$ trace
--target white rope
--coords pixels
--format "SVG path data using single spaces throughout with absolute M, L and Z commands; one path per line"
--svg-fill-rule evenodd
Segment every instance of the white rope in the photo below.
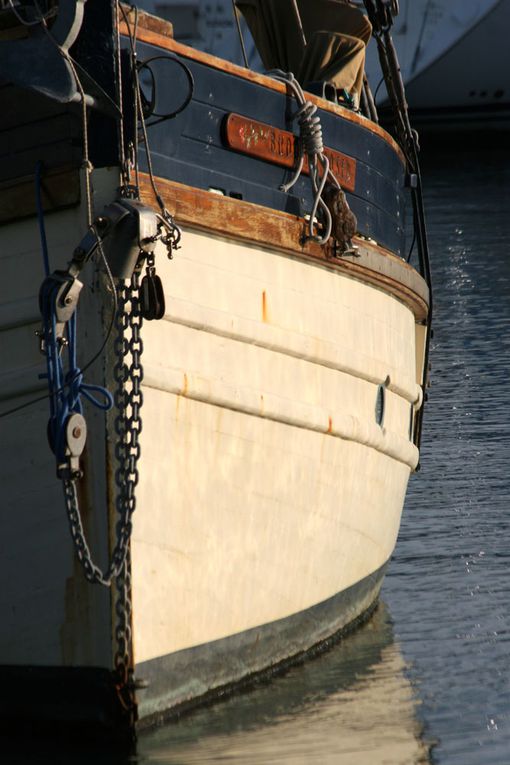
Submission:
M 311 182 L 314 195 L 313 205 L 310 214 L 308 239 L 324 246 L 331 235 L 332 227 L 331 213 L 322 196 L 328 177 L 336 187 L 340 188 L 338 181 L 331 171 L 328 158 L 324 153 L 324 149 L 321 124 L 317 106 L 306 99 L 300 84 L 292 73 L 286 73 L 280 70 L 275 70 L 268 73 L 275 79 L 289 86 L 299 106 L 298 110 L 292 117 L 298 121 L 300 129 L 300 142 L 298 164 L 293 176 L 289 182 L 280 186 L 280 190 L 287 192 L 293 187 L 300 177 L 306 155 L 308 158 Z M 324 218 L 325 224 L 324 233 L 320 235 L 314 231 L 314 223 L 319 207 Z

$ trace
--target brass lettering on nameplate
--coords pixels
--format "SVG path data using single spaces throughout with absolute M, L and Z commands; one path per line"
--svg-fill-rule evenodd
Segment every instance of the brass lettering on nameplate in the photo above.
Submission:
M 225 125 L 225 136 L 227 144 L 230 148 L 253 157 L 259 158 L 290 169 L 296 168 L 297 156 L 297 139 L 293 133 L 279 129 L 267 124 L 250 119 L 231 112 L 227 117 Z M 356 160 L 335 150 L 325 148 L 324 153 L 329 159 L 331 171 L 345 190 L 354 192 L 356 176 Z M 308 162 L 305 157 L 303 172 L 308 173 Z

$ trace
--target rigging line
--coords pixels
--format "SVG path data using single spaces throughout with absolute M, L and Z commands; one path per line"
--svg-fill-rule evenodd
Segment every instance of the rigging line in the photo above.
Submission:
M 68 61 L 74 76 L 76 84 L 81 96 L 82 110 L 83 144 L 83 165 L 85 177 L 86 200 L 87 208 L 87 223 L 89 227 L 93 224 L 93 209 L 91 185 L 91 176 L 92 166 L 89 157 L 88 130 L 88 120 L 86 99 L 85 92 L 71 57 L 69 56 Z
M 99 349 L 83 367 L 80 372 L 83 375 L 97 360 L 101 356 L 109 341 L 112 333 L 118 310 L 118 295 L 117 288 L 103 249 L 101 240 L 99 240 L 98 248 L 103 262 L 110 286 L 113 304 L 112 311 L 107 332 Z M 0 419 L 46 400 L 50 397 L 51 394 L 47 393 L 42 396 L 36 398 L 0 413 Z M 54 395 L 59 395 L 63 392 L 76 381 L 78 375 L 75 375 L 56 391 Z
M 138 9 L 136 5 L 129 6 L 134 13 L 135 20 L 134 23 L 134 30 L 131 29 L 131 24 L 122 3 L 118 4 L 123 17 L 127 30 L 131 53 L 133 73 L 136 71 L 136 61 L 137 59 L 136 44 L 138 28 Z M 133 146 L 135 177 L 135 184 L 138 191 L 138 199 L 139 197 L 140 180 L 139 177 L 138 144 L 138 101 L 136 94 L 137 83 L 134 73 L 133 75 L 134 117 L 134 142 Z
M 299 108 L 292 117 L 298 121 L 300 129 L 300 143 L 298 164 L 290 181 L 279 187 L 281 191 L 288 192 L 296 183 L 300 176 L 306 154 L 309 161 L 310 179 L 314 196 L 312 209 L 310 213 L 309 230 L 308 238 L 321 245 L 325 244 L 331 235 L 332 225 L 331 212 L 322 198 L 322 193 L 329 176 L 338 188 L 339 183 L 329 168 L 329 161 L 324 154 L 324 150 L 321 123 L 317 111 L 317 106 L 306 100 L 305 95 L 298 81 L 291 72 L 287 73 L 277 69 L 269 72 L 270 76 L 288 86 L 297 102 Z M 315 216 L 320 207 L 325 219 L 325 231 L 322 236 L 314 233 Z M 323 177 L 320 176 L 319 165 L 323 167 Z
M 249 64 L 242 31 L 240 22 L 239 13 L 234 0 L 232 0 L 233 13 L 235 20 L 240 43 L 244 61 L 246 69 L 250 69 Z
M 108 343 L 111 336 L 118 311 L 118 294 L 116 284 L 106 257 L 103 247 L 102 242 L 94 225 L 92 227 L 98 239 L 98 248 L 110 285 L 113 305 L 107 332 L 99 349 L 93 356 L 84 366 L 81 371 L 83 375 L 95 362 L 102 354 Z
M 124 9 L 121 4 L 121 10 L 127 27 L 132 55 L 132 73 L 134 89 L 135 113 L 135 169 L 137 189 L 139 189 L 138 135 L 138 120 L 140 121 L 145 145 L 145 150 L 150 181 L 153 192 L 161 211 L 161 219 L 173 239 L 172 246 L 177 250 L 181 236 L 181 232 L 172 215 L 166 207 L 157 187 L 152 164 L 152 160 L 145 118 L 143 112 L 143 107 L 137 62 L 136 46 L 138 22 L 138 11 L 135 5 L 135 23 L 133 33 Z
M 133 71 L 136 92 L 135 97 L 138 107 L 138 114 L 143 136 L 148 170 L 151 185 L 157 202 L 165 219 L 169 214 L 157 187 L 153 170 L 152 159 L 145 118 L 143 112 L 143 106 L 141 96 L 141 91 L 137 67 L 135 60 Z
M 408 263 L 410 263 L 410 261 L 414 248 L 416 242 L 417 236 L 416 226 L 413 226 L 413 238 L 411 244 L 406 261 Z
M 428 0 L 423 17 L 422 23 L 419 34 L 410 70 L 412 75 L 415 71 L 417 64 L 422 52 L 421 47 L 428 18 L 432 3 L 431 4 L 431 0 Z
M 376 89 L 373 96 L 374 102 L 376 101 L 378 94 L 379 91 L 381 87 L 385 80 L 384 74 L 379 81 L 376 87 Z
M 130 180 L 129 166 L 125 151 L 124 128 L 123 93 L 121 49 L 120 32 L 120 4 L 119 0 L 115 0 L 116 28 L 116 45 L 117 49 L 116 54 L 117 78 L 116 79 L 118 103 L 120 114 L 118 129 L 119 137 L 119 149 L 121 165 L 121 171 L 124 184 L 129 184 Z
M 136 97 L 138 104 L 139 117 L 146 151 L 147 164 L 151 185 L 157 201 L 163 213 L 165 209 L 163 201 L 158 191 L 154 176 L 150 148 L 145 120 L 143 113 L 143 105 L 141 100 L 141 96 L 138 75 L 137 71 L 135 75 L 136 87 Z
M 87 224 L 89 228 L 92 226 L 93 220 L 92 198 L 90 176 L 92 168 L 89 157 L 88 128 L 88 120 L 86 99 L 86 95 L 76 69 L 74 61 L 68 52 L 64 50 L 54 37 L 49 30 L 45 21 L 42 21 L 42 28 L 49 39 L 69 66 L 73 75 L 77 89 L 80 93 L 82 109 L 83 149 L 83 165 L 85 177 L 85 186 L 87 210 Z
M 303 26 L 301 17 L 297 3 L 297 0 L 292 0 L 293 9 L 296 21 L 298 25 L 304 47 L 306 48 L 307 44 L 307 41 Z
M 156 117 L 150 122 L 145 122 L 148 128 L 167 120 L 173 119 L 186 109 L 193 97 L 195 86 L 194 79 L 191 71 L 187 65 L 179 58 L 173 55 L 163 55 L 159 56 L 154 56 L 141 62 L 138 66 L 138 76 L 144 68 L 148 71 L 151 77 L 152 85 L 151 111 L 146 118 Z M 188 82 L 188 93 L 179 107 L 172 112 L 167 114 L 160 114 L 155 111 L 154 107 L 157 102 L 157 82 L 154 74 L 150 66 L 151 62 L 160 60 L 170 61 L 178 65 L 184 72 Z
M 48 400 L 50 398 L 50 394 L 48 393 L 44 395 L 25 403 L 0 413 L 0 418 L 6 417 L 40 402 Z M 63 388 L 58 391 L 58 392 L 62 392 Z
M 43 261 L 45 276 L 49 276 L 50 272 L 49 254 L 46 231 L 44 217 L 41 188 L 42 184 L 42 180 L 41 176 L 43 168 L 43 162 L 40 159 L 36 164 L 35 180 L 36 202 L 37 215 L 38 221 L 41 245 L 43 257 Z

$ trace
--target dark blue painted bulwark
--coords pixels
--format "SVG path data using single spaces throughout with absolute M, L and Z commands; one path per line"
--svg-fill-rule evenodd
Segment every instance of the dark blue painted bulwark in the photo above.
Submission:
M 222 128 L 226 115 L 232 112 L 297 133 L 292 117 L 297 105 L 291 98 L 234 75 L 186 58 L 181 58 L 192 72 L 195 84 L 193 99 L 187 108 L 175 118 L 150 127 L 149 138 L 155 175 L 203 189 L 214 187 L 229 195 L 264 206 L 302 216 L 311 209 L 312 197 L 308 178 L 304 175 L 288 194 L 279 191 L 279 186 L 291 177 L 290 171 L 265 161 L 240 154 L 227 148 L 222 138 Z M 405 169 L 398 155 L 388 143 L 368 129 L 328 112 L 320 111 L 325 145 L 355 158 L 357 162 L 355 193 L 347 195 L 349 203 L 358 220 L 358 229 L 364 235 L 369 236 L 399 255 L 404 252 Z M 157 113 L 162 114 L 173 112 L 184 101 L 188 92 L 188 82 L 180 67 L 166 58 L 150 64 L 156 79 Z M 139 43 L 138 56 L 140 61 L 167 54 L 154 46 Z

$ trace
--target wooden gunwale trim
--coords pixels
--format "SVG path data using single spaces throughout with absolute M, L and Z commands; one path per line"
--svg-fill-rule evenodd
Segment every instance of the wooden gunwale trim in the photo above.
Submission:
M 175 40 L 146 28 L 138 27 L 137 40 L 149 44 L 162 48 L 211 67 L 228 73 L 260 85 L 277 92 L 284 94 L 288 91 L 287 86 L 267 76 L 242 67 L 233 63 L 175 41 Z M 403 164 L 405 164 L 405 157 L 400 147 L 390 134 L 385 131 L 382 127 L 366 118 L 343 107 L 332 103 L 307 92 L 307 98 L 323 110 L 336 115 L 350 122 L 357 124 L 381 138 L 396 152 Z M 128 27 L 123 20 L 120 25 L 121 35 L 128 36 Z
M 412 266 L 374 242 L 356 238 L 360 257 L 336 257 L 331 246 L 322 247 L 312 242 L 304 242 L 305 222 L 302 218 L 244 201 L 230 198 L 161 178 L 156 178 L 158 189 L 166 205 L 173 213 L 179 224 L 236 240 L 273 249 L 289 256 L 320 262 L 332 270 L 343 272 L 365 283 L 371 284 L 395 296 L 410 308 L 418 321 L 425 321 L 428 313 L 428 289 L 425 282 Z M 140 173 L 141 196 L 143 201 L 151 205 L 157 205 L 148 174 Z
M 161 18 L 151 13 L 142 10 L 137 8 L 138 20 L 138 28 L 151 31 L 166 37 L 173 37 L 173 24 L 169 21 Z M 134 25 L 135 17 L 135 7 L 122 2 L 121 21 L 124 14 Z

